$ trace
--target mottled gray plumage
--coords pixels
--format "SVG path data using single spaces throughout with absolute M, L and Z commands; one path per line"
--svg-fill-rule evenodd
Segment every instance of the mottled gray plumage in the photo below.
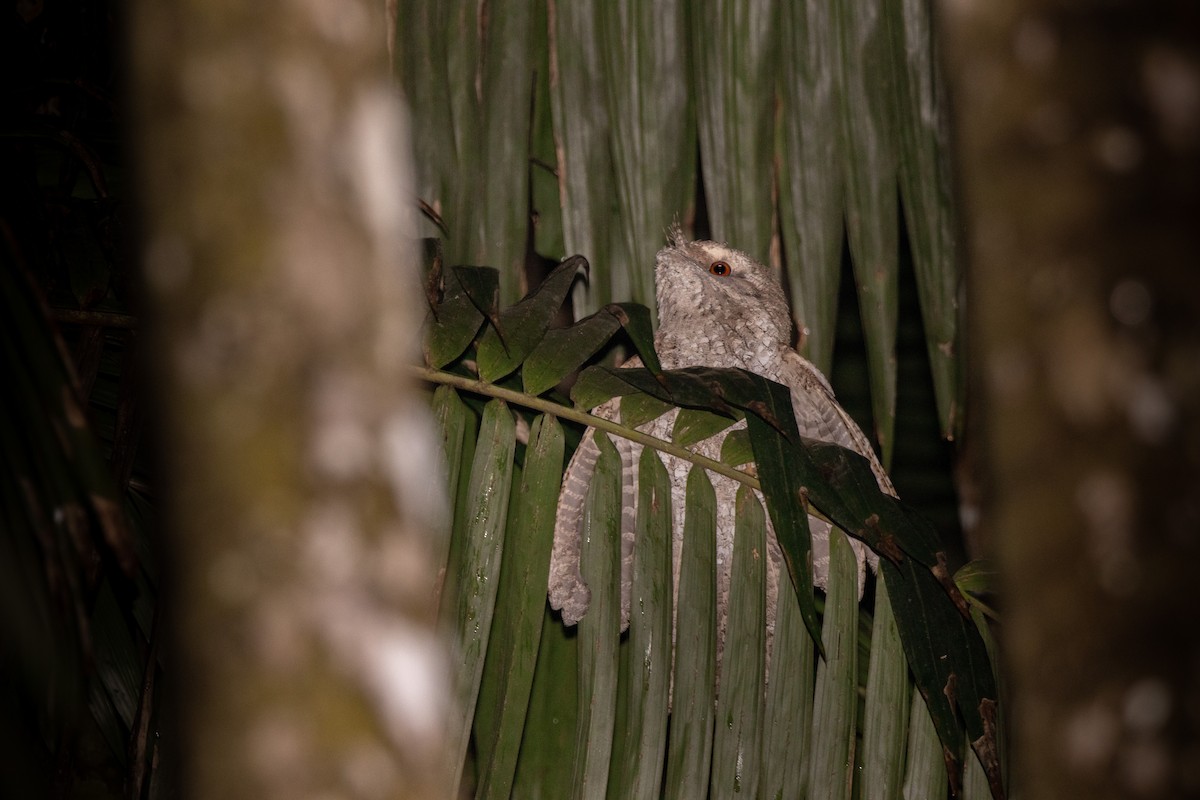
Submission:
M 799 429 L 803 436 L 841 444 L 869 458 L 881 489 L 894 495 L 893 487 L 862 432 L 836 401 L 826 377 L 791 347 L 792 326 L 786 298 L 772 272 L 743 253 L 713 241 L 688 242 L 676 227 L 670 233 L 670 244 L 657 255 L 656 275 L 659 327 L 654 342 L 664 369 L 699 366 L 744 368 L 789 386 Z M 586 613 L 591 594 L 579 571 L 583 503 L 599 451 L 590 428 L 570 462 L 559 499 L 549 580 L 550 605 L 561 611 L 565 624 L 574 624 Z M 710 474 L 717 501 L 718 655 L 722 649 L 728 605 L 737 483 L 725 476 Z M 622 630 L 629 624 L 637 492 L 637 466 L 642 447 L 619 437 L 611 437 L 622 459 L 624 513 L 622 523 Z M 691 465 L 680 458 L 662 456 L 672 483 L 675 586 L 678 582 L 682 538 L 686 478 Z M 814 583 L 824 589 L 829 573 L 829 524 L 810 516 L 813 545 Z M 768 529 L 769 555 L 767 613 L 768 633 L 772 634 L 783 559 L 774 532 Z M 676 410 L 640 427 L 647 433 L 669 441 Z M 852 540 L 859 567 L 859 592 L 864 586 L 866 565 L 876 566 L 876 556 L 859 542 Z M 699 443 L 694 450 L 712 458 L 718 458 L 727 430 Z M 613 399 L 592 412 L 613 421 L 618 418 L 619 400 Z M 642 366 L 636 357 L 624 366 Z

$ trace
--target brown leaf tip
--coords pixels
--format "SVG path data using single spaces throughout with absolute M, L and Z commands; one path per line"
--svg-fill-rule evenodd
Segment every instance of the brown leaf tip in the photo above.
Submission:
M 937 564 L 930 569 L 948 593 L 961 614 L 969 618 L 970 612 L 968 604 L 950 575 L 946 555 L 943 550 L 936 553 Z

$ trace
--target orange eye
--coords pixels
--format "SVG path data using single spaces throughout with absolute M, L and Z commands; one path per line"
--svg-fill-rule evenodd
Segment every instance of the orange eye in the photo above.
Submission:
M 721 277 L 725 277 L 732 274 L 732 269 L 728 263 L 724 261 L 716 261 L 710 265 L 709 270 L 711 274 Z

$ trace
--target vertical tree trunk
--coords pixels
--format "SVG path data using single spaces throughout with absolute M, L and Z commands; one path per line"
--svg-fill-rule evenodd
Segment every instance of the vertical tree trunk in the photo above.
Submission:
M 1026 798 L 1177 797 L 1200 794 L 1200 682 L 1196 680 L 1200 637 L 1193 601 L 1200 544 L 1200 102 L 1200 15 L 1194 2 L 1078 4 L 1059 0 L 1023 0 L 1015 3 L 945 2 L 945 41 L 952 60 L 961 162 L 971 233 L 971 296 L 978 421 L 987 456 L 988 497 L 985 512 L 1004 571 L 1008 654 L 1015 694 L 1016 755 Z
M 137 147 L 143 208 L 145 276 L 160 343 L 156 368 L 166 407 L 160 442 L 168 479 L 177 650 L 173 659 L 185 735 L 183 785 L 190 796 L 219 798 L 436 797 L 442 772 L 443 652 L 432 629 L 434 572 L 429 554 L 443 515 L 432 430 L 402 371 L 415 352 L 420 290 L 411 242 L 408 150 L 396 92 L 386 79 L 384 5 L 368 1 L 232 3 L 203 0 L 143 0 L 132 4 Z

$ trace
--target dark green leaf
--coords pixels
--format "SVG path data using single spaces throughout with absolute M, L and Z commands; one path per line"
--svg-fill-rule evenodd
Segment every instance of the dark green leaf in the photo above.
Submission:
M 607 306 L 620 321 L 641 359 L 644 366 L 655 374 L 661 372 L 661 366 L 654 345 L 654 334 L 650 309 L 640 303 L 619 303 Z
M 785 800 L 807 796 L 806 786 L 811 746 L 815 659 L 815 647 L 801 617 L 798 604 L 786 591 L 778 595 L 774 641 L 769 670 L 763 729 L 769 733 L 763 737 L 763 770 L 760 797 L 772 800 Z M 790 579 L 784 564 L 776 572 L 776 586 L 786 587 Z
M 688 74 L 686 12 L 688 5 L 682 0 L 660 0 L 650 3 L 633 0 L 615 0 L 594 4 L 609 121 L 610 148 L 616 175 L 618 222 L 628 249 L 627 260 L 615 262 L 610 277 L 615 295 L 651 305 L 655 296 L 653 266 L 656 253 L 663 244 L 664 228 L 673 220 L 686 219 L 695 193 L 695 160 L 696 134 Z
M 629 427 L 637 427 L 642 424 L 656 419 L 674 408 L 674 406 L 659 399 L 643 393 L 637 392 L 622 396 L 620 403 L 620 416 L 622 424 Z
M 635 386 L 626 381 L 620 373 L 635 370 L 616 370 L 610 367 L 597 365 L 584 370 L 572 388 L 571 398 L 577 408 L 591 409 L 614 397 L 633 394 L 639 391 Z M 650 393 L 656 397 L 662 394 L 661 390 Z
M 587 261 L 576 255 L 560 264 L 539 287 L 515 305 L 500 312 L 499 316 L 480 338 L 477 356 L 480 377 L 486 381 L 493 382 L 509 374 L 528 356 L 542 339 L 551 321 L 562 305 L 569 289 L 579 271 L 587 269 Z
M 780 227 L 785 248 L 793 311 L 803 332 L 802 350 L 825 375 L 831 370 L 843 246 L 843 167 L 840 146 L 842 131 L 838 99 L 840 75 L 831 9 L 828 0 L 800 0 L 782 3 L 780 32 L 782 36 L 780 118 L 784 171 L 780 181 Z
M 561 425 L 553 416 L 538 416 L 532 424 L 518 491 L 513 495 L 512 525 L 521 535 L 509 537 L 503 556 L 498 596 L 504 598 L 495 613 L 477 714 L 484 715 L 484 705 L 491 705 L 490 714 L 496 721 L 493 737 L 486 748 L 480 744 L 482 737 L 477 733 L 476 740 L 480 758 L 477 798 L 508 798 L 511 793 L 541 635 L 543 611 L 557 497 L 563 468 L 564 438 Z
M 460 173 L 460 208 L 475 206 L 478 223 L 469 230 L 471 262 L 495 265 L 500 271 L 500 298 L 505 305 L 513 303 L 524 293 L 524 271 L 528 229 L 530 115 L 534 68 L 539 59 L 533 47 L 546 45 L 546 38 L 534 36 L 534 2 L 496 2 L 476 6 L 480 26 L 465 49 L 478 59 L 478 74 L 469 91 L 480 100 L 478 156 L 479 169 Z
M 722 442 L 720 461 L 731 466 L 740 466 L 755 460 L 748 430 L 744 428 L 730 431 Z
M 910 719 L 903 797 L 908 798 L 941 798 L 947 795 L 947 772 L 943 757 L 942 746 L 926 705 L 920 694 L 913 692 L 909 713 Z
M 826 657 L 818 663 L 814 703 L 813 732 L 809 779 L 810 796 L 818 796 L 832 800 L 849 800 L 853 777 L 853 755 L 857 706 L 857 629 L 858 623 L 857 564 L 848 540 L 841 532 L 834 530 L 830 533 L 830 568 L 822 637 Z
M 469 744 L 472 718 L 488 645 L 506 527 L 515 445 L 515 424 L 511 411 L 503 401 L 493 400 L 486 405 L 480 428 L 479 440 L 472 466 L 461 557 L 449 579 L 446 610 L 452 627 L 453 643 L 459 667 L 455 688 L 461 715 L 452 719 L 448 739 L 451 757 L 460 770 Z
M 671 492 L 669 477 L 657 453 L 652 448 L 644 448 L 640 459 L 639 472 L 638 532 L 634 560 L 631 619 L 629 628 L 627 673 L 620 690 L 624 712 L 624 730 L 619 739 L 625 750 L 626 758 L 610 766 L 609 796 L 650 800 L 659 797 L 666 746 L 671 660 L 673 605 L 672 577 Z
M 499 273 L 495 268 L 488 266 L 467 266 L 457 265 L 449 269 L 454 274 L 462 290 L 481 315 L 490 321 L 497 319 L 499 306 Z
M 995 719 L 996 689 L 986 648 L 974 624 L 950 601 L 944 584 L 927 568 L 908 558 L 896 565 L 882 558 L 881 563 L 896 612 L 897 625 L 919 690 L 927 703 L 935 726 L 947 752 L 946 758 L 953 786 L 961 780 L 963 734 L 957 722 L 956 711 L 961 715 L 972 744 L 988 772 L 999 780 Z
M 447 496 L 453 498 L 460 483 L 464 457 L 464 440 L 470 425 L 472 414 L 452 387 L 443 385 L 433 392 L 432 408 L 436 423 L 441 434 L 443 453 L 447 474 L 446 479 Z M 441 574 L 438 583 L 439 593 L 446 574 L 449 554 L 450 536 L 444 534 L 441 549 L 435 560 Z
M 483 322 L 486 309 L 494 309 L 496 293 L 496 272 L 488 268 L 475 268 L 455 267 L 443 273 L 445 282 L 442 301 L 431 310 L 424 346 L 426 362 L 437 369 L 459 357 L 474 338 Z
M 692 468 L 688 476 L 685 499 L 686 507 L 678 595 L 678 607 L 673 688 L 673 702 L 664 794 L 668 800 L 688 800 L 707 796 L 713 739 L 716 635 L 716 497 L 711 483 L 704 469 Z
M 551 82 L 553 119 L 558 150 L 558 162 L 565 252 L 582 254 L 605 269 L 592 276 L 573 296 L 576 320 L 615 300 L 628 298 L 630 258 L 628 242 L 621 229 L 619 205 L 615 202 L 617 179 L 610 144 L 612 126 L 605 97 L 603 54 L 597 17 L 600 8 L 594 3 L 555 3 L 550 19 L 551 57 L 557 80 Z
M 632 332 L 641 333 L 641 319 L 650 319 L 646 307 L 627 302 L 623 305 L 610 305 L 569 327 L 548 331 L 524 362 L 521 371 L 525 391 L 532 395 L 539 395 L 572 373 L 604 346 L 623 325 Z M 647 349 L 653 357 L 654 351 L 652 338 Z M 637 346 L 640 350 L 647 345 L 643 342 Z
M 451 4 L 398 3 L 396 27 L 403 45 L 394 49 L 395 58 L 393 66 L 412 115 L 412 142 L 416 195 L 431 207 L 453 210 L 457 201 L 457 189 L 454 183 L 456 161 L 456 125 L 463 126 L 464 116 L 453 114 L 451 99 L 470 97 L 465 91 L 447 91 L 451 76 L 446 55 L 455 51 L 448 44 L 453 29 Z M 420 231 L 423 236 L 440 236 L 442 232 L 429 220 L 422 218 Z M 461 75 L 460 87 L 468 85 L 470 79 Z M 458 228 L 458 219 L 450 219 L 451 226 Z
M 741 486 L 737 491 L 728 616 L 717 703 L 710 795 L 716 797 L 726 797 L 741 793 L 748 797 L 757 796 L 761 764 L 765 661 L 766 517 L 758 499 L 749 487 Z
M 701 161 L 707 205 L 713 237 L 733 244 L 766 265 L 768 261 L 773 217 L 771 191 L 774 169 L 775 78 L 778 73 L 777 3 L 772 0 L 708 0 L 692 5 L 690 23 Z
M 715 414 L 699 409 L 682 409 L 676 418 L 671 437 L 673 442 L 684 447 L 689 447 L 714 435 L 730 427 L 736 420 L 731 419 L 727 416 Z
M 944 436 L 953 437 L 962 425 L 961 410 L 964 389 L 958 352 L 959 298 L 962 280 L 953 182 L 947 101 L 929 0 L 903 0 L 884 5 L 892 30 L 899 92 L 895 93 L 899 150 L 899 179 L 922 316 L 939 415 Z
M 892 117 L 893 67 L 890 32 L 880 5 L 859 3 L 854 0 L 836 0 L 834 17 L 840 41 L 842 79 L 840 96 L 844 131 L 843 163 L 846 169 L 846 225 L 866 343 L 872 394 L 873 416 L 885 466 L 890 463 L 893 443 L 896 390 L 896 363 L 895 348 L 898 314 L 898 215 L 894 121 Z
M 535 0 L 533 29 L 536 82 L 534 87 L 530 169 L 530 194 L 532 203 L 533 245 L 536 252 L 542 256 L 557 260 L 567 255 L 563 237 L 563 219 L 557 165 L 557 152 L 552 113 L 549 27 L 546 23 L 547 15 L 547 0 Z
M 857 453 L 833 444 L 804 439 L 805 449 L 818 476 L 808 485 L 810 500 L 846 531 L 869 544 L 877 552 L 886 557 L 895 558 L 901 551 L 927 566 L 935 566 L 940 543 L 938 535 L 928 520 L 908 511 L 894 498 L 881 491 L 868 461 Z
M 556 385 L 575 370 L 605 345 L 620 326 L 619 321 L 605 308 L 595 314 L 580 321 L 571 327 L 547 331 L 545 336 L 525 361 L 522 368 L 522 377 L 526 394 L 538 395 Z
M 578 674 L 579 696 L 579 717 L 576 729 L 574 796 L 581 799 L 603 797 L 607 783 L 615 722 L 618 663 L 617 652 L 620 630 L 620 584 L 619 555 L 621 504 L 621 458 L 605 433 L 596 430 L 595 439 L 600 451 L 585 503 L 582 535 L 581 572 L 592 593 L 590 606 L 578 625 L 580 653 Z
M 867 680 L 862 739 L 861 797 L 868 800 L 895 796 L 894 788 L 902 783 L 910 707 L 910 687 L 908 668 L 889 599 L 886 579 L 876 581 L 876 595 Z
M 544 604 L 543 628 L 532 690 L 521 745 L 512 797 L 555 799 L 569 796 L 573 783 L 575 734 L 577 707 L 577 684 L 573 679 L 578 667 L 578 653 L 576 628 L 566 629 L 548 604 Z

